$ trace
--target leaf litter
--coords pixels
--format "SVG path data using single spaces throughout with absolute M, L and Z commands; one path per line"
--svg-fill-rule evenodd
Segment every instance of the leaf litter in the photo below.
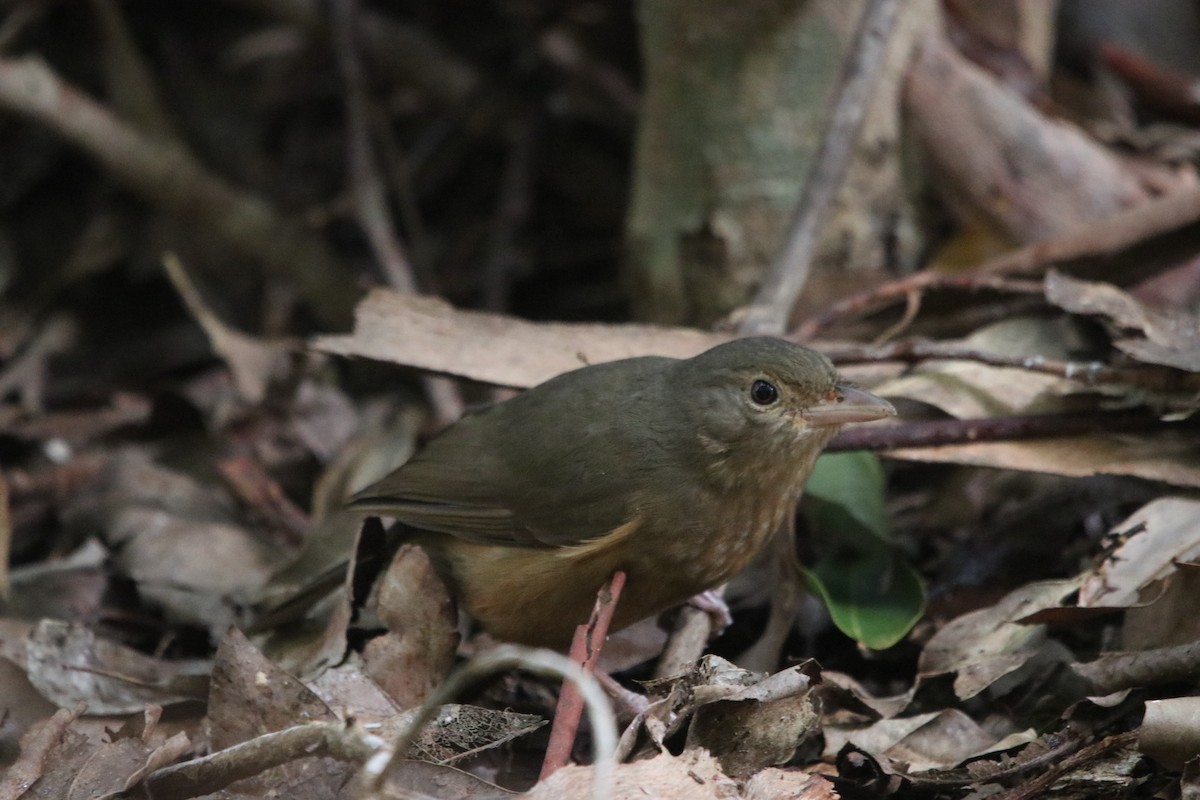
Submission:
M 10 123 L 30 157 L 7 191 L 0 237 L 39 269 L 11 272 L 8 244 L 0 249 L 0 535 L 0 797 L 226 796 L 360 797 L 360 776 L 396 742 L 456 666 L 495 645 L 463 625 L 424 555 L 338 513 L 345 496 L 405 460 L 455 405 L 420 373 L 454 377 L 472 405 L 587 364 L 651 353 L 685 358 L 734 335 L 729 328 L 619 322 L 628 310 L 583 298 L 617 296 L 615 246 L 604 243 L 605 292 L 579 266 L 595 256 L 564 248 L 524 191 L 520 137 L 540 128 L 504 102 L 472 123 L 436 110 L 483 77 L 471 59 L 496 49 L 455 34 L 468 59 L 436 44 L 451 29 L 430 17 L 413 23 L 425 60 L 459 79 L 389 96 L 387 112 L 406 123 L 450 125 L 450 138 L 411 139 L 413 161 L 380 143 L 425 295 L 375 288 L 357 303 L 350 333 L 351 290 L 370 273 L 340 198 L 343 129 L 324 128 L 297 76 L 326 68 L 297 58 L 324 46 L 296 10 L 253 22 L 226 8 L 228 28 L 201 23 L 245 85 L 194 69 L 191 95 L 163 70 L 163 85 L 188 107 L 189 141 L 219 141 L 221 126 L 254 134 L 196 160 L 181 146 L 172 192 L 94 141 Z M 937 36 L 918 47 L 902 91 L 949 240 L 918 232 L 933 267 L 832 300 L 797 331 L 820 331 L 815 347 L 846 356 L 843 375 L 898 402 L 905 425 L 950 424 L 950 443 L 911 446 L 894 425 L 874 426 L 868 445 L 884 456 L 829 458 L 801 509 L 786 565 L 766 558 L 729 589 L 735 622 L 685 674 L 652 679 L 658 655 L 675 642 L 671 616 L 629 630 L 610 660 L 647 705 L 627 723 L 611 796 L 789 798 L 876 796 L 1011 797 L 1194 796 L 1197 783 L 1197 625 L 1200 362 L 1193 164 L 1127 148 L 1172 135 L 1126 129 L 1117 148 L 1101 132 L 1134 116 L 1109 107 L 1070 124 L 1043 100 L 1015 92 L 1003 64 Z M 440 707 L 389 776 L 385 795 L 587 797 L 597 766 L 572 766 L 536 781 L 554 685 L 520 673 L 493 680 Z M 108 84 L 141 88 L 140 99 L 112 90 L 88 130 L 177 137 L 137 42 L 160 40 L 166 20 L 98 2 Z M 623 78 L 610 62 L 582 59 L 547 107 L 586 126 Z M 455 170 L 483 140 L 510 157 L 505 202 L 486 214 L 464 205 L 490 193 L 489 169 Z M 67 192 L 52 179 L 77 144 L 102 165 L 84 193 Z M 31 50 L 63 21 L 31 10 L 7 30 Z M 615 19 L 589 45 L 615 64 L 633 23 Z M 604 159 L 588 136 L 564 139 L 553 155 L 579 167 Z M 782 602 L 775 587 L 806 573 L 822 603 Z M 624 211 L 562 204 L 587 217 L 571 235 L 614 224 Z M 550 71 L 567 69 L 560 47 L 589 22 L 556 21 Z M 1069 423 L 1117 412 L 1138 416 L 1126 427 L 1074 432 Z M 29 63 L 0 58 L 0 104 L 26 115 L 4 78 Z M 48 47 L 38 81 L 71 73 L 72 56 Z M 246 175 L 271 202 L 212 179 L 208 169 Z M 363 23 L 383 37 L 403 35 L 387 12 L 365 10 Z M 109 178 L 149 200 L 147 211 L 116 204 Z M 1023 417 L 1031 428 L 990 439 L 986 422 Z M 228 226 L 222 205 L 259 221 L 256 236 Z M 286 128 L 287 145 L 265 154 L 248 145 Z M 518 287 L 535 278 L 555 303 L 531 303 Z M 1128 78 L 1131 60 L 1107 49 L 1107 62 Z M 266 120 L 286 110 L 317 127 Z M 814 294 L 837 282 L 819 271 L 810 278 Z M 192 215 L 176 198 L 213 202 Z M 447 175 L 470 190 L 445 198 Z M 149 146 L 122 151 L 130 159 L 161 152 Z M 375 80 L 404 67 L 382 59 Z M 1015 34 L 1005 53 L 1031 52 Z M 60 233 L 63 215 L 88 221 Z M 258 109 L 234 120 L 221 108 Z M 735 664 L 751 652 L 756 671 Z

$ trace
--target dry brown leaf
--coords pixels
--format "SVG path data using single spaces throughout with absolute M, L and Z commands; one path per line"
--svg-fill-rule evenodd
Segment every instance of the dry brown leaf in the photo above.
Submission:
M 88 756 L 87 738 L 72 731 L 71 726 L 85 710 L 81 704 L 73 709 L 61 709 L 52 716 L 33 727 L 22 737 L 19 759 L 0 776 L 0 798 L 62 798 L 76 768 Z
M 733 685 L 722 683 L 694 686 L 693 699 L 697 705 L 688 733 L 687 748 L 703 747 L 717 758 L 726 774 L 741 780 L 766 767 L 781 764 L 789 760 L 801 744 L 820 731 L 820 717 L 812 694 L 813 678 L 801 669 L 813 669 L 810 665 L 797 665 L 760 680 L 758 676 L 738 676 L 755 680 L 747 686 L 742 679 L 735 678 Z
M 388 628 L 388 632 L 371 640 L 363 651 L 363 670 L 402 708 L 416 708 L 446 678 L 453 664 L 458 642 L 456 605 L 425 551 L 417 545 L 407 544 L 400 547 L 383 577 L 376 585 L 377 601 L 368 605 Z
M 374 289 L 357 307 L 354 334 L 316 337 L 311 344 L 315 349 L 333 354 L 369 358 L 504 386 L 528 388 L 564 372 L 588 365 L 642 355 L 660 355 L 688 358 L 731 337 L 692 329 L 630 324 L 535 323 L 493 313 L 459 310 L 442 300 L 433 297 L 402 294 L 384 289 Z
M 218 648 L 212 672 L 211 690 L 208 702 L 210 735 L 213 748 L 219 750 L 277 731 L 307 722 L 337 720 L 336 716 L 321 699 L 298 680 L 269 661 L 236 629 L 230 629 Z M 291 798 L 322 798 L 334 796 L 352 773 L 350 765 L 328 758 L 306 758 L 266 770 L 255 777 L 234 784 L 235 791 L 253 794 L 274 791 Z
M 1187 487 L 1200 487 L 1200 453 L 1193 442 L 1173 431 L 1161 434 L 1088 436 L 1024 441 L 978 443 L 921 448 L 907 448 L 889 451 L 889 457 L 920 462 L 949 463 L 1037 472 L 1076 477 L 1099 475 L 1126 475 Z
M 1121 647 L 1125 650 L 1145 650 L 1200 640 L 1200 615 L 1196 615 L 1196 598 L 1200 596 L 1200 564 L 1193 562 L 1177 562 L 1176 571 L 1161 582 L 1161 591 L 1152 585 L 1147 591 L 1155 599 L 1145 605 L 1134 605 L 1127 610 L 1122 628 Z

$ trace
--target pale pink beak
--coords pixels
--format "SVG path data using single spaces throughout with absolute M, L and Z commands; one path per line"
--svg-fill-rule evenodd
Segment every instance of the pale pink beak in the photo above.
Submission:
M 887 400 L 864 390 L 838 384 L 831 394 L 819 403 L 806 410 L 803 415 L 810 425 L 819 426 L 837 425 L 856 422 L 866 422 L 896 415 L 894 407 Z

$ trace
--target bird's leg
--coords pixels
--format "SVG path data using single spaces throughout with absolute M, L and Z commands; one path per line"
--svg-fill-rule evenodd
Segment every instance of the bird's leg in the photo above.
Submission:
M 587 672 L 592 672 L 607 634 L 627 575 L 619 569 L 600 589 L 589 622 L 577 626 L 568 656 Z M 568 763 L 581 716 L 583 704 L 582 696 L 573 682 L 564 681 L 553 721 L 550 737 L 539 780 L 545 778 Z

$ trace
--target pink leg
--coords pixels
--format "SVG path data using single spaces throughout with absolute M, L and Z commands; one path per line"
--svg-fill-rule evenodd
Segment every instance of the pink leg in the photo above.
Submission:
M 589 622 L 576 628 L 569 655 L 571 659 L 580 664 L 586 672 L 592 672 L 612 620 L 627 575 L 619 569 L 599 591 Z M 581 716 L 583 704 L 582 698 L 574 682 L 564 681 L 552 725 L 548 747 L 539 779 L 543 779 L 568 763 Z

